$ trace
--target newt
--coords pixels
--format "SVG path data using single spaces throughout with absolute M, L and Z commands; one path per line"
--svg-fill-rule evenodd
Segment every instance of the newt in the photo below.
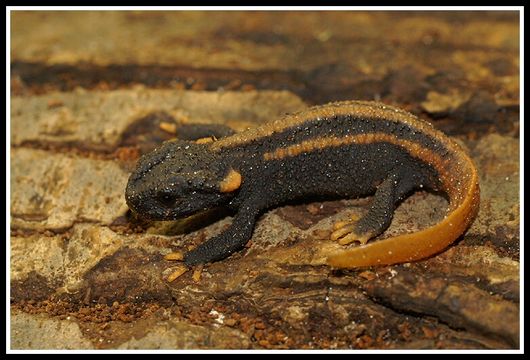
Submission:
M 328 255 L 327 264 L 337 268 L 351 268 L 409 262 L 427 258 L 444 250 L 467 230 L 478 212 L 480 192 L 476 167 L 461 146 L 425 121 L 406 111 L 377 102 L 363 101 L 345 101 L 316 106 L 282 117 L 265 125 L 220 138 L 203 138 L 196 141 L 170 140 L 142 157 L 129 179 L 125 194 L 127 205 L 140 217 L 152 220 L 174 220 L 219 206 L 226 206 L 235 212 L 231 225 L 223 232 L 209 239 L 184 255 L 183 262 L 189 266 L 221 260 L 242 249 L 252 236 L 256 219 L 266 210 L 294 200 L 310 197 L 351 198 L 374 195 L 366 215 L 335 223 L 330 238 L 345 246 L 344 250 Z M 419 188 L 445 194 L 449 202 L 446 217 L 438 223 L 421 231 L 369 242 L 389 228 L 395 208 L 407 196 Z

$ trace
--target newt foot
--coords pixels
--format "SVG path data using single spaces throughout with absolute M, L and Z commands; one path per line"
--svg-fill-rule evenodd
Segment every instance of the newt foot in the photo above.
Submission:
M 373 234 L 369 233 L 361 234 L 356 233 L 357 223 L 360 217 L 357 215 L 350 216 L 350 220 L 336 222 L 333 226 L 333 231 L 331 235 L 331 240 L 336 241 L 342 245 L 346 245 L 351 243 L 357 241 L 362 245 L 366 244 L 369 239 L 373 237 Z
M 184 258 L 183 252 L 177 251 L 176 252 L 170 253 L 164 256 L 164 259 L 170 261 L 182 261 Z
M 172 282 L 184 274 L 189 270 L 186 266 L 178 266 L 175 271 L 174 271 L 167 277 L 167 281 L 171 283 Z
M 168 282 L 172 282 L 184 274 L 189 270 L 190 270 L 187 266 L 183 265 L 176 266 L 176 270 L 171 273 L 166 279 Z M 184 257 L 183 253 L 179 251 L 175 251 L 177 252 L 170 253 L 164 256 L 164 259 L 168 261 L 183 261 Z M 203 269 L 203 265 L 201 264 L 194 268 L 192 278 L 194 282 L 199 283 L 200 279 Z

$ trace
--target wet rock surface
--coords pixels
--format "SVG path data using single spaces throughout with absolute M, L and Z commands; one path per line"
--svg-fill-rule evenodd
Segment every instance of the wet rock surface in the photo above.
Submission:
M 519 260 L 520 256 L 518 58 L 518 17 L 512 13 L 309 13 L 301 14 L 233 13 L 228 23 L 226 13 L 170 12 L 57 13 L 17 12 L 12 13 L 12 72 L 10 180 L 11 237 L 10 242 L 11 349 L 27 349 L 502 349 L 519 347 Z M 172 222 L 145 222 L 130 215 L 123 196 L 128 175 L 139 156 L 163 141 L 178 136 L 180 126 L 192 123 L 226 124 L 238 132 L 317 102 L 350 98 L 375 99 L 416 112 L 458 139 L 469 151 L 479 170 L 481 190 L 480 213 L 468 232 L 443 253 L 421 262 L 356 270 L 334 270 L 322 264 L 322 253 L 339 246 L 329 240 L 332 223 L 367 210 L 371 198 L 289 204 L 266 212 L 257 223 L 252 239 L 243 251 L 204 267 L 201 272 L 190 270 L 171 283 L 166 279 L 180 264 L 163 258 L 168 253 L 189 249 L 223 230 L 231 221 L 230 214 L 215 211 Z M 438 195 L 418 191 L 400 205 L 391 225 L 381 238 L 421 229 L 442 220 L 448 203 Z M 145 37 L 146 29 L 166 29 L 160 35 Z M 79 37 L 84 37 L 94 46 L 80 48 Z M 90 34 L 95 24 L 106 42 Z M 125 40 L 132 38 L 142 49 Z

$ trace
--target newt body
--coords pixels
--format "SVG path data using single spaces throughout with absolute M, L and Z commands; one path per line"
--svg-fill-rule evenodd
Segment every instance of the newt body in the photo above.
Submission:
M 184 263 L 191 265 L 220 260 L 241 249 L 251 237 L 256 219 L 265 210 L 293 200 L 314 197 L 351 198 L 375 194 L 369 210 L 362 218 L 336 223 L 331 238 L 344 245 L 356 241 L 362 244 L 328 256 L 328 264 L 346 268 L 413 261 L 430 256 L 446 248 L 468 228 L 478 211 L 479 197 L 478 175 L 472 161 L 460 146 L 428 123 L 405 111 L 376 102 L 348 101 L 313 107 L 284 117 L 263 126 L 213 141 L 169 141 L 141 158 L 127 185 L 126 198 L 129 207 L 142 217 L 154 220 L 175 220 L 222 204 L 236 211 L 232 225 L 224 232 L 208 240 L 184 256 Z M 418 232 L 366 243 L 383 232 L 390 224 L 393 212 L 399 202 L 412 192 L 420 188 L 444 192 L 449 200 L 448 214 L 440 223 Z

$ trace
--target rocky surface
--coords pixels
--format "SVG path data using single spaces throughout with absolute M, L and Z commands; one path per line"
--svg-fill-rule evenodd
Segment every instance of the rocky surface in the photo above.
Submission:
M 11 232 L 10 247 L 11 349 L 511 349 L 519 347 L 520 255 L 518 61 L 518 18 L 512 13 L 360 13 L 248 14 L 204 13 L 117 12 L 103 13 L 14 12 L 12 16 L 12 39 L 10 191 Z M 421 262 L 356 270 L 335 270 L 321 264 L 322 255 L 339 246 L 328 239 L 333 221 L 366 211 L 370 198 L 286 205 L 263 214 L 246 249 L 223 261 L 205 266 L 202 272 L 189 271 L 171 283 L 167 277 L 180 266 L 163 255 L 194 246 L 222 230 L 231 221 L 229 214 L 214 211 L 173 222 L 144 222 L 129 215 L 123 196 L 128 175 L 138 157 L 160 142 L 178 135 L 180 126 L 191 123 L 220 123 L 240 131 L 317 102 L 345 98 L 378 99 L 416 112 L 453 136 L 467 148 L 479 168 L 481 192 L 480 213 L 468 232 L 445 252 Z M 399 206 L 391 226 L 381 237 L 419 230 L 443 218 L 447 203 L 441 196 L 418 191 Z

